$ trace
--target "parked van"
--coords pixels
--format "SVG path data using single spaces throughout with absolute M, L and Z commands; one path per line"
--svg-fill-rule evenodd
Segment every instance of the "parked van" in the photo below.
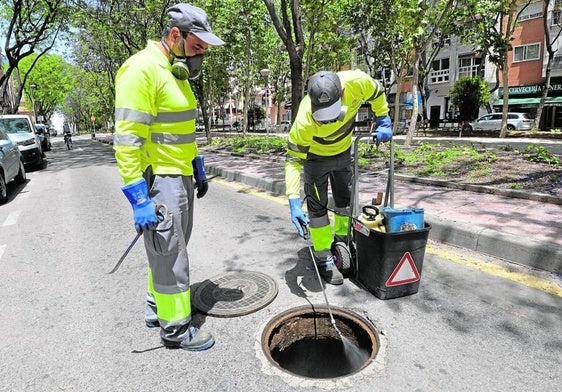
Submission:
M 34 167 L 43 168 L 45 154 L 42 149 L 40 140 L 33 125 L 29 116 L 25 115 L 0 115 L 0 128 L 7 134 L 10 139 L 17 144 L 22 155 L 25 167 Z

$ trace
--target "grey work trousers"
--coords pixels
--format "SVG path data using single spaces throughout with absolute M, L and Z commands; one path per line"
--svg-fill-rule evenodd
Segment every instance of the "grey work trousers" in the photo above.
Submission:
M 173 295 L 190 291 L 189 262 L 187 247 L 192 231 L 193 219 L 194 185 L 192 176 L 170 175 L 156 175 L 150 190 L 150 196 L 155 205 L 165 205 L 168 209 L 169 214 L 165 220 L 159 223 L 155 230 L 147 230 L 144 234 L 144 243 L 151 273 L 153 289 L 157 293 Z M 164 341 L 181 342 L 187 333 L 191 317 L 191 311 L 190 306 L 184 318 L 172 322 L 158 318 L 161 329 L 161 336 Z M 157 315 L 158 302 L 157 295 L 154 297 L 147 293 L 147 309 L 145 313 L 146 320 Z

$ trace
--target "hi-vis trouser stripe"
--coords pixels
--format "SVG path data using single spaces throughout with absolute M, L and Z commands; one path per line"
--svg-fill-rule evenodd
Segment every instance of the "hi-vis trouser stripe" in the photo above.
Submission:
M 324 216 L 317 217 L 310 215 L 309 218 L 309 228 L 314 250 L 317 252 L 324 250 L 330 249 L 332 242 L 332 230 L 330 224 L 329 218 L 327 214 L 323 215 Z M 315 199 L 316 203 L 321 203 L 318 201 L 322 200 L 320 192 L 314 183 L 314 189 L 316 193 L 316 197 Z
M 177 293 L 174 291 L 167 293 L 163 292 L 162 286 L 158 289 L 162 292 L 155 290 L 152 276 L 152 269 L 149 268 L 148 275 L 148 291 L 158 305 L 157 312 L 158 318 L 161 324 L 165 328 L 174 325 L 181 325 L 190 321 L 191 319 L 191 291 L 189 290 Z

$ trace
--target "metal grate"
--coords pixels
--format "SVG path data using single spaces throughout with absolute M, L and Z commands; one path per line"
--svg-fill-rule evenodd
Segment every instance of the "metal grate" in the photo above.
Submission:
M 270 277 L 262 273 L 246 271 L 235 271 L 221 274 L 202 282 L 193 294 L 193 301 L 194 305 L 198 310 L 211 316 L 224 317 L 232 317 L 245 315 L 258 310 L 266 306 L 274 300 L 278 292 L 278 287 L 275 281 Z

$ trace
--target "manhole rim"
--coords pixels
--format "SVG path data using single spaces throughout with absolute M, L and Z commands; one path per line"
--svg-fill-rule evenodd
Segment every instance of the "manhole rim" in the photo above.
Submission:
M 272 330 L 287 320 L 304 314 L 317 313 L 324 314 L 329 317 L 328 307 L 325 305 L 303 305 L 284 310 L 267 322 L 265 324 L 259 337 L 259 345 L 266 360 L 276 369 L 286 375 L 295 378 L 308 381 L 333 383 L 333 380 L 341 380 L 348 379 L 362 373 L 366 369 L 372 364 L 376 362 L 380 354 L 385 352 L 379 332 L 374 324 L 367 318 L 354 311 L 338 306 L 330 305 L 330 309 L 335 318 L 352 315 L 355 321 L 359 320 L 360 324 L 356 322 L 369 336 L 375 347 L 372 351 L 369 357 L 361 367 L 351 373 L 327 379 L 309 377 L 296 374 L 282 367 L 271 355 L 271 350 L 266 338 L 271 335 Z
M 262 272 L 249 270 L 233 270 L 220 273 L 206 280 L 209 282 L 205 284 L 201 283 L 193 293 L 192 298 L 193 306 L 201 312 L 209 316 L 221 318 L 228 318 L 244 316 L 260 310 L 271 304 L 275 299 L 279 292 L 279 286 L 274 278 Z M 206 303 L 202 300 L 201 294 L 210 284 L 231 276 L 236 278 L 238 274 L 241 277 L 258 276 L 271 285 L 272 289 L 270 292 L 266 292 L 261 302 L 254 303 L 255 307 L 249 307 L 244 310 L 238 309 L 237 313 L 220 309 L 213 309 L 213 307 L 208 307 Z

